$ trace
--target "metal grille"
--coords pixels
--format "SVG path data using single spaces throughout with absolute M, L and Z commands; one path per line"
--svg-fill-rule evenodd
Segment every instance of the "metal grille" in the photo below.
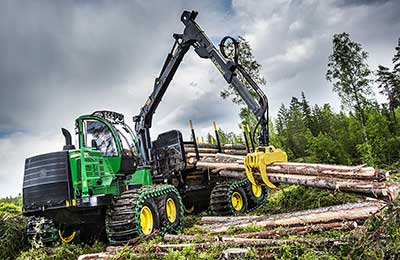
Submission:
M 44 206 L 48 207 L 61 205 L 65 203 L 65 201 L 70 199 L 69 167 L 68 156 L 68 151 L 60 151 L 36 156 L 26 159 L 25 163 L 25 167 L 23 187 L 23 194 L 24 208 L 29 209 L 36 208 Z

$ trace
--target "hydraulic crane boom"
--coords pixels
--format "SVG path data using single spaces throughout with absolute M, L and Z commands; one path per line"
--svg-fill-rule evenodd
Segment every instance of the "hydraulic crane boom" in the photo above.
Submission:
M 260 134 L 258 139 L 261 146 L 265 146 L 269 145 L 268 127 L 268 101 L 265 94 L 238 62 L 238 44 L 232 37 L 224 37 L 221 42 L 219 51 L 195 21 L 197 15 L 197 11 L 184 11 L 180 19 L 184 23 L 185 27 L 183 34 L 173 34 L 175 42 L 171 51 L 168 55 L 159 76 L 155 79 L 154 88 L 152 93 L 141 110 L 139 115 L 134 117 L 135 124 L 135 129 L 139 140 L 145 166 L 151 161 L 151 141 L 149 128 L 151 128 L 153 115 L 157 108 L 170 83 L 182 60 L 189 49 L 192 46 L 199 57 L 210 59 L 220 72 L 224 78 L 239 94 L 248 107 L 254 114 L 258 120 L 258 123 L 254 130 L 253 134 L 259 125 L 261 129 Z M 235 56 L 233 61 L 229 59 L 225 53 L 225 42 L 229 39 L 233 41 Z M 241 82 L 237 76 L 238 71 L 247 82 L 251 88 L 258 96 L 258 100 L 251 94 L 246 86 Z

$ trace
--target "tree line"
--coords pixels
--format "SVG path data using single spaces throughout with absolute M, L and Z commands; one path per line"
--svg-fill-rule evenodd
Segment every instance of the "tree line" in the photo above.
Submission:
M 332 85 L 333 91 L 338 94 L 341 101 L 341 112 L 335 112 L 329 104 L 317 105 L 311 105 L 304 92 L 299 93 L 299 97 L 293 97 L 288 105 L 282 104 L 275 119 L 270 121 L 270 141 L 272 145 L 284 149 L 287 153 L 290 161 L 297 161 L 342 164 L 366 164 L 381 167 L 393 167 L 400 166 L 400 124 L 399 120 L 400 114 L 400 39 L 394 50 L 392 64 L 385 66 L 380 64 L 375 72 L 370 67 L 367 61 L 369 54 L 363 49 L 361 44 L 353 41 L 347 32 L 333 35 L 332 47 L 332 53 L 329 57 L 327 67 L 326 78 Z M 240 38 L 241 51 L 239 55 L 239 61 L 255 78 L 258 84 L 265 85 L 265 79 L 260 76 L 261 65 L 255 61 L 249 44 L 244 38 Z M 235 103 L 241 105 L 240 116 L 243 124 L 247 124 L 254 128 L 256 121 L 251 112 L 243 106 L 238 95 L 233 89 L 229 88 L 221 93 L 222 98 L 230 98 Z M 225 142 L 243 142 L 243 138 L 237 134 L 220 132 Z M 374 85 L 387 98 L 385 103 L 379 104 L 374 95 Z M 213 138 L 209 136 L 209 140 Z

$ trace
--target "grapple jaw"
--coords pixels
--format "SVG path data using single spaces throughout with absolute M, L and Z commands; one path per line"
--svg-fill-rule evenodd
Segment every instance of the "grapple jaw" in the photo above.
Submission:
M 280 149 L 276 149 L 275 147 L 271 146 L 265 147 L 258 147 L 255 152 L 246 155 L 244 164 L 247 178 L 251 184 L 257 186 L 261 185 L 265 185 L 270 188 L 274 189 L 276 187 L 269 179 L 267 175 L 267 166 L 275 162 L 287 162 L 287 155 L 284 151 Z M 261 176 L 262 182 L 254 178 L 254 172 L 258 172 Z

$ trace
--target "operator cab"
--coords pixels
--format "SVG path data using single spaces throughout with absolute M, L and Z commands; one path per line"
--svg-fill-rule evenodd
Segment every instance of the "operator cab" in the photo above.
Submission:
M 103 157 L 108 158 L 108 159 L 116 172 L 125 173 L 130 173 L 134 172 L 138 164 L 138 150 L 135 137 L 129 126 L 125 124 L 123 115 L 112 111 L 97 111 L 92 114 L 79 117 L 76 122 L 77 133 L 79 134 L 79 147 L 91 148 L 100 151 Z

